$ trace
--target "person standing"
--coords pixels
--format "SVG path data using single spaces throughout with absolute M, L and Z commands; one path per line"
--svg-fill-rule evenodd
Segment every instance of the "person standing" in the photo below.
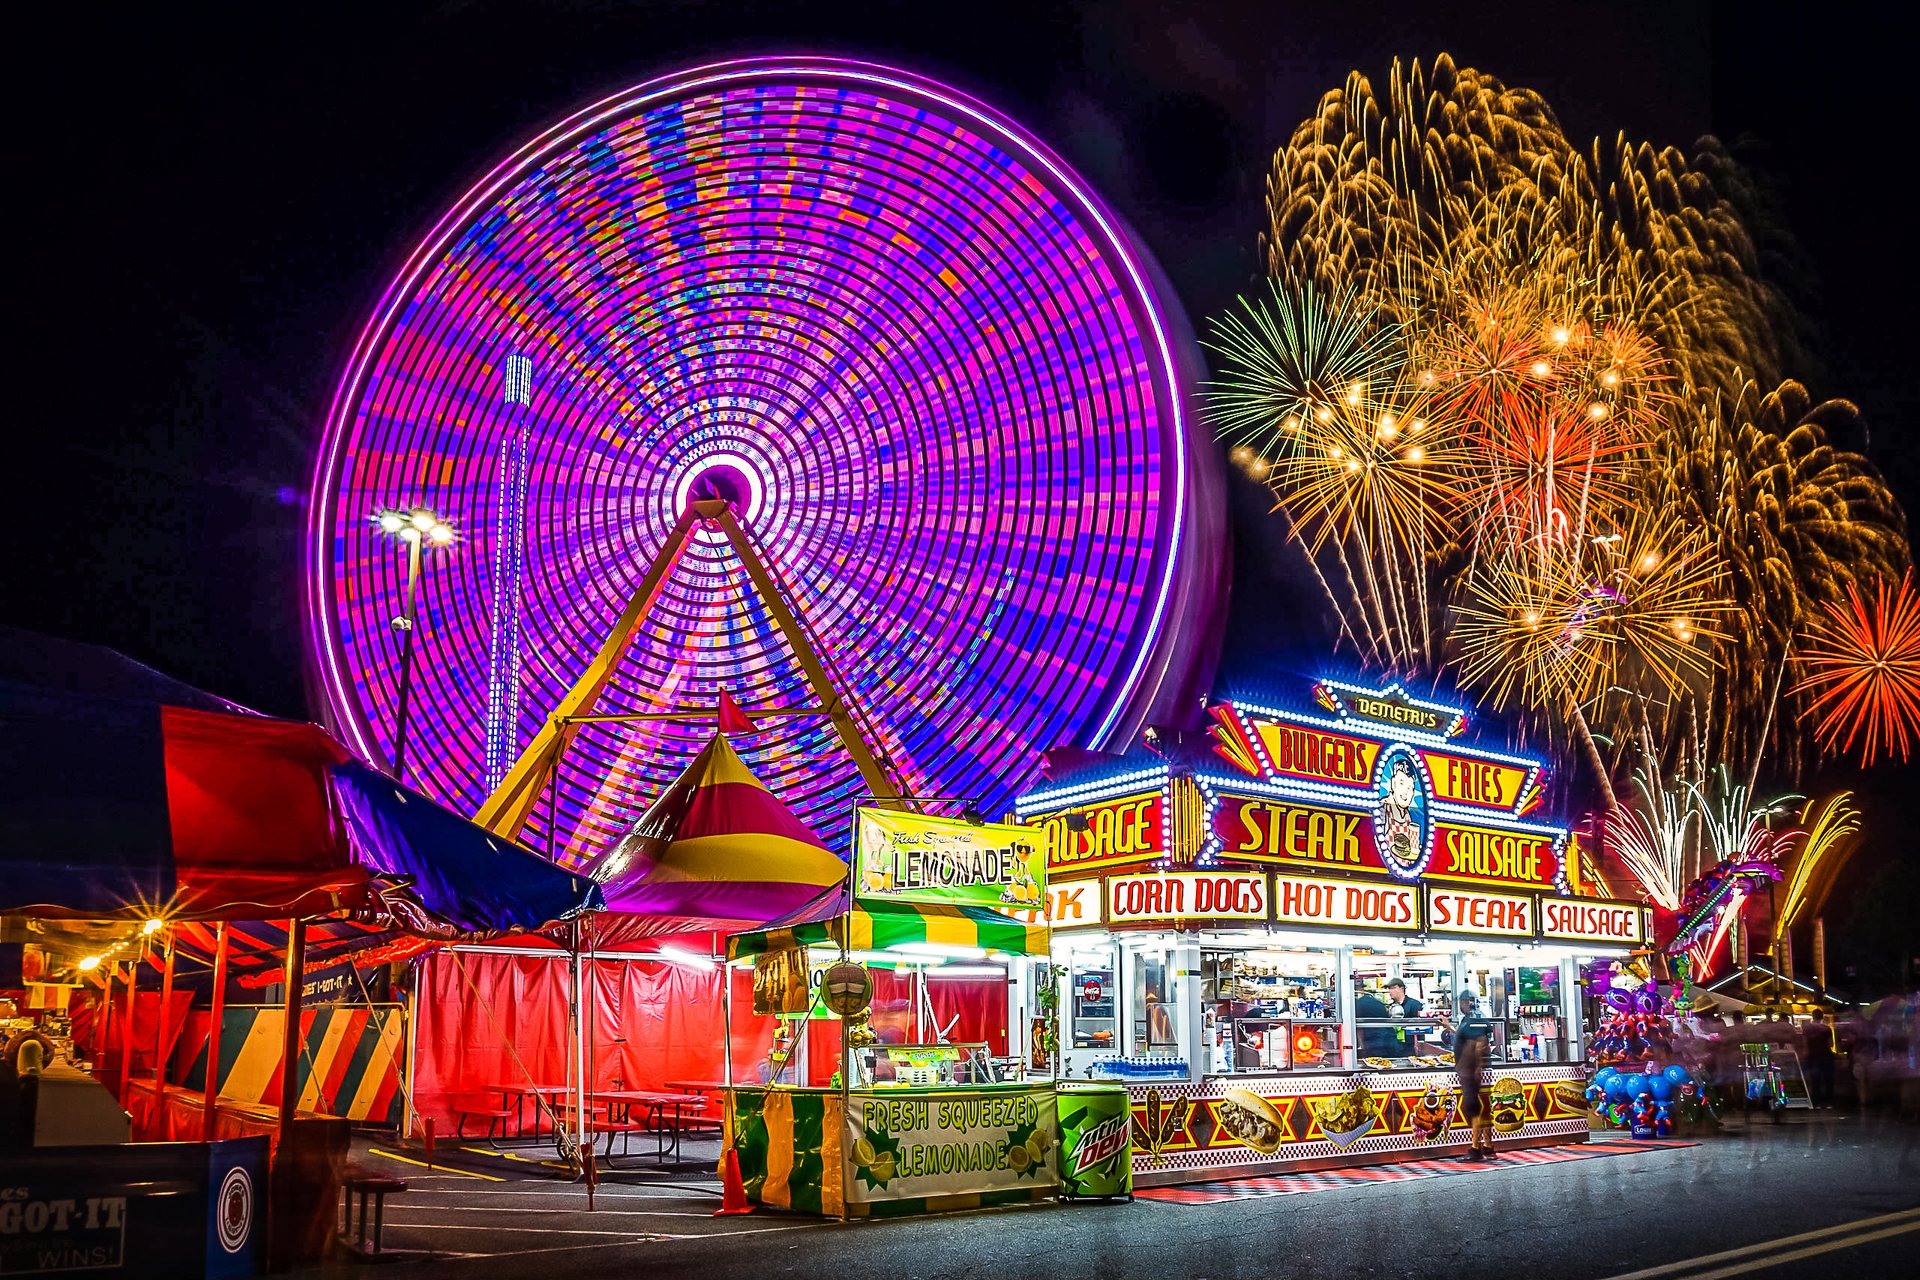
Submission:
M 1378 1025 L 1389 1017 L 1387 1005 L 1370 991 L 1361 986 L 1356 995 L 1354 1010 L 1356 1022 L 1360 1023 L 1360 1053 L 1362 1057 L 1390 1057 L 1398 1043 L 1398 1034 L 1395 1030 Z
M 1387 984 L 1386 1016 L 1396 1020 L 1417 1019 L 1423 1015 L 1424 1005 L 1421 1000 L 1409 996 L 1404 979 L 1396 977 Z M 1412 1056 L 1415 1052 L 1415 1042 L 1419 1035 L 1418 1031 L 1401 1030 L 1396 1033 L 1395 1056 L 1401 1057 Z
M 1469 1150 L 1461 1159 L 1471 1161 L 1491 1161 L 1495 1159 L 1490 1112 L 1484 1086 L 1490 1062 L 1492 1023 L 1479 1011 L 1477 999 L 1471 991 L 1461 991 L 1456 1004 L 1458 1018 L 1453 1034 L 1456 1073 L 1461 1095 L 1461 1113 L 1469 1123 Z
M 1835 1081 L 1836 1049 L 1833 1027 L 1827 1020 L 1824 1011 L 1816 1009 L 1803 1032 L 1805 1043 L 1804 1053 L 1810 1103 L 1817 1108 L 1826 1108 L 1832 1105 Z

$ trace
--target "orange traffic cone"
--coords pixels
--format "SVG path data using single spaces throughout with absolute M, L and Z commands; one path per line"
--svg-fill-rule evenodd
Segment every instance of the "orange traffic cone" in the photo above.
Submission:
M 723 1206 L 715 1211 L 714 1216 L 739 1215 L 750 1213 L 753 1207 L 747 1199 L 736 1150 L 729 1147 L 722 1153 L 721 1170 L 723 1189 Z

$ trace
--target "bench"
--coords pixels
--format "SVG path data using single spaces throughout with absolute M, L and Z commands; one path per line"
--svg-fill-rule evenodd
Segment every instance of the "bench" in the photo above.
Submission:
M 342 1210 L 344 1224 L 340 1237 L 344 1246 L 357 1256 L 368 1258 L 381 1256 L 384 1219 L 384 1201 L 387 1195 L 403 1193 L 407 1190 L 406 1182 L 357 1162 L 348 1162 L 342 1177 Z M 368 1233 L 368 1201 L 372 1203 L 372 1234 Z M 358 1206 L 357 1225 L 355 1210 L 356 1201 Z
M 498 1147 L 497 1136 L 504 1136 L 504 1121 L 515 1113 L 504 1107 L 492 1105 L 492 1099 L 476 1099 L 470 1098 L 464 1101 L 455 1101 L 452 1106 L 456 1119 L 456 1137 L 462 1141 L 468 1140 L 463 1128 L 469 1120 L 485 1119 L 488 1123 L 487 1132 L 483 1136 L 490 1146 Z

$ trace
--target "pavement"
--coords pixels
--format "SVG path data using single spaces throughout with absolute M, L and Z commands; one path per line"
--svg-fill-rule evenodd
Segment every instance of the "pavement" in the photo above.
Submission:
M 655 1172 L 638 1155 L 599 1184 L 589 1213 L 585 1188 L 532 1153 L 509 1157 L 476 1144 L 438 1154 L 452 1169 L 408 1165 L 421 1154 L 375 1145 L 359 1157 L 407 1179 L 409 1191 L 388 1201 L 386 1246 L 422 1253 L 380 1269 L 393 1280 L 421 1274 L 457 1280 L 648 1275 L 913 1280 L 922 1277 L 1069 1280 L 1076 1277 L 1224 1280 L 1229 1277 L 1488 1277 L 1515 1274 L 1585 1280 L 1713 1280 L 1749 1274 L 1772 1278 L 1915 1274 L 1920 1238 L 1920 1127 L 1825 1112 L 1793 1114 L 1784 1125 L 1730 1123 L 1695 1145 L 1666 1144 L 1568 1160 L 1509 1159 L 1489 1167 L 1407 1169 L 1379 1179 L 1215 1185 L 1220 1195 L 1101 1204 L 1049 1205 L 847 1225 L 764 1211 L 718 1219 L 711 1144 L 687 1144 L 688 1169 Z M 339 1277 L 355 1269 L 336 1265 L 312 1274 Z

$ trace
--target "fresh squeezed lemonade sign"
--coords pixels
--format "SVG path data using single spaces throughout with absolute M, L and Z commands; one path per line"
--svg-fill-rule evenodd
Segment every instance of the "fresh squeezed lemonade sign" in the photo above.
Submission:
M 1046 841 L 1034 828 L 1007 824 L 972 824 L 960 820 L 862 808 L 859 812 L 855 896 L 870 901 L 928 902 L 955 905 L 1040 908 L 1046 899 Z
M 1051 1090 L 1005 1093 L 928 1093 L 893 1095 L 855 1092 L 849 1099 L 845 1145 L 847 1166 L 846 1200 L 859 1203 L 980 1193 L 1028 1187 L 1043 1188 L 1058 1185 L 1057 1162 L 1054 1140 L 1056 1099 Z

